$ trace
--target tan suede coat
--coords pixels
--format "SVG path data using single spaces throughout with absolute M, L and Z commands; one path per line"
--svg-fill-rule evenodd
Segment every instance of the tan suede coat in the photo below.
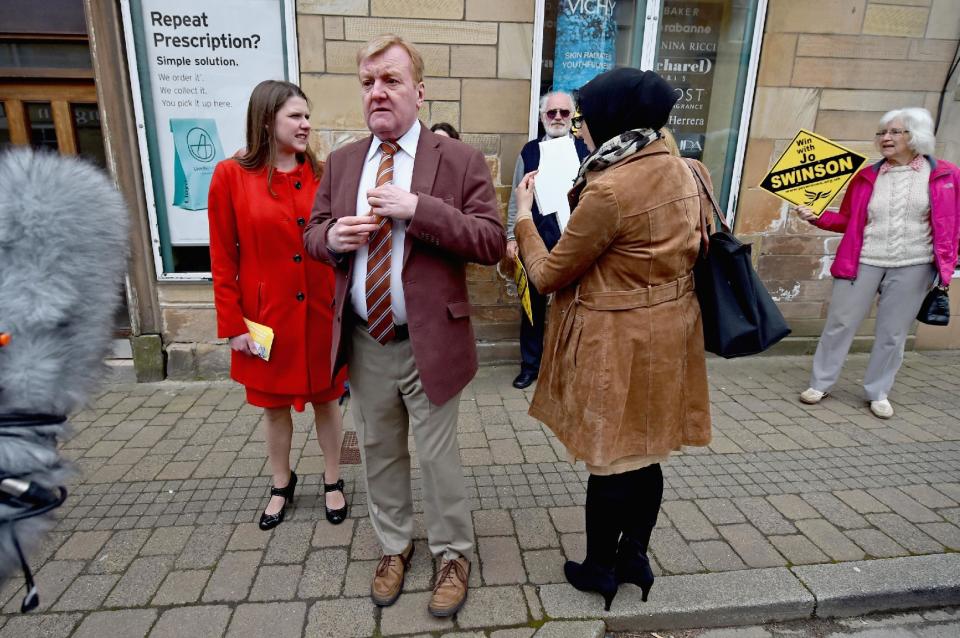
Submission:
M 700 210 L 710 210 L 709 200 L 701 200 L 695 179 L 682 159 L 670 155 L 662 141 L 657 140 L 638 153 L 602 171 L 591 174 L 559 243 L 548 253 L 531 220 L 520 219 L 515 232 L 530 279 L 543 294 L 554 293 L 538 385 L 528 414 L 547 424 L 574 457 L 602 467 L 627 456 L 667 454 L 684 446 L 706 446 L 711 440 L 711 423 L 700 310 L 693 289 L 692 269 L 700 246 Z M 709 185 L 710 176 L 704 167 L 697 165 Z

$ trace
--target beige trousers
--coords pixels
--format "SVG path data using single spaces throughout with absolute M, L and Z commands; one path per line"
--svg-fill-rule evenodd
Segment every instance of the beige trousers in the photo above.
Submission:
M 435 557 L 455 558 L 459 555 L 472 561 L 474 539 L 471 513 L 468 507 L 457 438 L 459 394 L 442 405 L 433 405 L 424 393 L 409 340 L 381 345 L 372 338 L 364 327 L 358 325 L 352 333 L 352 355 L 348 361 L 353 414 L 358 436 L 366 480 L 370 520 L 385 554 L 400 554 L 413 536 L 413 508 L 408 431 L 412 431 L 421 470 L 424 519 L 430 550 Z
M 935 280 L 936 270 L 933 264 L 886 268 L 860 264 L 857 278 L 853 280 L 835 279 L 827 319 L 814 356 L 810 387 L 823 392 L 828 391 L 836 383 L 858 328 L 869 311 L 879 291 L 875 328 L 875 339 L 863 380 L 863 386 L 866 399 L 872 401 L 887 399 L 903 360 L 905 344 L 922 302 Z

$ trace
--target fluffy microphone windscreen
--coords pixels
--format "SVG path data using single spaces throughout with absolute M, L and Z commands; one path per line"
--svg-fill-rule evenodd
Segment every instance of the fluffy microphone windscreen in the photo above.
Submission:
M 104 357 L 112 337 L 114 314 L 121 297 L 121 285 L 126 266 L 128 218 L 124 201 L 104 172 L 85 161 L 22 148 L 0 151 L 0 333 L 9 334 L 9 342 L 0 349 L 0 473 L 55 493 L 72 471 L 60 458 L 55 445 L 65 433 L 64 417 L 81 408 L 105 373 Z M 0 498 L 0 581 L 20 564 L 13 538 L 18 537 L 27 557 L 52 524 L 51 514 L 29 517 L 36 509 L 14 501 Z
M 104 171 L 85 161 L 21 147 L 0 151 L 0 332 L 10 333 L 10 342 L 0 350 L 0 411 L 68 415 L 84 403 L 105 373 L 104 359 L 112 337 L 114 315 L 120 299 L 127 259 L 128 217 L 124 200 Z

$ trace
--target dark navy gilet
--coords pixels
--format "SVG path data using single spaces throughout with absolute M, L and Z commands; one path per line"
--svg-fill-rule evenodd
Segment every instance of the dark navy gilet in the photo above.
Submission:
M 558 223 L 556 214 L 541 215 L 534 200 L 532 213 L 534 223 L 548 250 L 552 250 L 559 240 L 561 233 Z M 539 139 L 529 141 L 521 150 L 521 157 L 525 173 L 538 169 L 540 158 Z M 582 139 L 574 137 L 577 154 L 581 161 L 590 153 Z

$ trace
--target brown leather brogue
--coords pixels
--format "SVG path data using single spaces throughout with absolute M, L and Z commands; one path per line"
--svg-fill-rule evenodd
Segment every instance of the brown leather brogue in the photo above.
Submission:
M 444 559 L 441 564 L 441 568 L 437 576 L 431 600 L 428 606 L 429 613 L 437 617 L 447 617 L 452 616 L 458 612 L 466 601 L 470 568 L 470 562 L 462 556 L 452 560 Z
M 399 597 L 402 591 L 406 571 L 409 567 L 414 550 L 414 545 L 410 542 L 401 554 L 383 555 L 377 566 L 371 586 L 371 598 L 377 606 L 383 607 L 392 605 Z

